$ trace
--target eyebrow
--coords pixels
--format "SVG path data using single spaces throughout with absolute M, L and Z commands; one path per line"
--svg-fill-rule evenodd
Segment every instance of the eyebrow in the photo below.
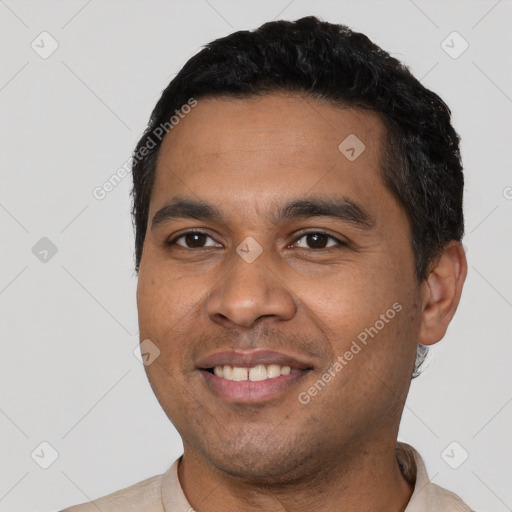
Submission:
M 323 198 L 313 198 L 294 200 L 278 209 L 278 213 L 273 219 L 276 223 L 282 220 L 287 220 L 300 219 L 312 217 L 329 217 L 349 223 L 361 228 L 368 229 L 372 228 L 375 223 L 368 213 L 359 205 L 353 201 L 345 197 Z
M 362 229 L 369 229 L 373 227 L 375 222 L 363 208 L 353 201 L 345 197 L 325 198 L 311 198 L 293 200 L 275 209 L 274 213 L 269 215 L 269 220 L 275 224 L 283 221 L 319 217 L 329 217 L 349 223 Z M 156 212 L 151 223 L 151 230 L 155 229 L 162 224 L 174 219 L 193 219 L 206 221 L 213 220 L 226 224 L 226 220 L 220 209 L 210 203 L 185 198 L 175 197 L 172 202 L 166 205 Z

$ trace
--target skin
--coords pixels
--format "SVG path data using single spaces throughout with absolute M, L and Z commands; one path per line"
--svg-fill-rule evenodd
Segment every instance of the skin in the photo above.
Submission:
M 368 111 L 348 110 L 296 94 L 271 94 L 252 99 L 204 98 L 165 138 L 158 159 L 156 179 L 151 199 L 148 228 L 141 261 L 137 294 L 141 340 L 148 338 L 160 348 L 160 356 L 145 369 L 158 400 L 183 439 L 184 453 L 177 472 L 188 501 L 199 512 L 251 510 L 324 511 L 345 510 L 402 511 L 411 497 L 412 487 L 402 476 L 394 455 L 398 429 L 419 342 L 428 345 L 441 340 L 457 307 L 466 273 L 466 262 L 461 243 L 450 242 L 423 283 L 416 280 L 409 221 L 401 205 L 383 183 L 379 164 L 385 127 L 377 115 Z M 263 348 L 304 357 L 313 365 L 299 383 L 263 402 L 250 404 L 229 403 L 211 390 L 196 367 L 199 358 L 220 350 Z M 348 198 L 369 215 L 371 227 L 359 226 L 347 220 L 324 216 L 282 220 L 269 217 L 290 200 L 314 198 Z M 309 389 L 364 330 L 374 324 L 396 302 L 403 307 L 353 359 L 307 404 L 300 404 L 298 394 Z M 176 218 L 151 227 L 154 214 L 177 197 L 208 202 L 221 210 L 225 219 Z M 356 134 L 367 148 L 355 161 L 348 161 L 337 146 L 350 134 Z M 253 263 L 247 263 L 235 250 L 247 236 L 255 239 L 264 251 Z M 193 227 L 208 236 L 169 242 Z M 335 237 L 305 237 L 303 230 Z

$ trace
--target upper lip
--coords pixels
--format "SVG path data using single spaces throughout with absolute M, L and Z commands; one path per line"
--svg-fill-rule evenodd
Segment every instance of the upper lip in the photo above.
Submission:
M 208 369 L 217 366 L 231 366 L 251 368 L 258 365 L 269 365 L 274 364 L 282 366 L 289 366 L 290 368 L 300 370 L 312 368 L 312 364 L 299 356 L 293 356 L 278 352 L 269 350 L 263 350 L 244 351 L 237 350 L 223 351 L 211 354 L 202 358 L 198 362 L 197 367 L 201 369 Z

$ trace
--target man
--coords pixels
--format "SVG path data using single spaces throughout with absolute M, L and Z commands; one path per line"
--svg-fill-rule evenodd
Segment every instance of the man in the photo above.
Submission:
M 182 437 L 185 453 L 164 473 L 90 503 L 68 508 L 72 512 L 141 510 L 145 512 L 271 510 L 300 511 L 397 511 L 470 510 L 459 497 L 429 482 L 421 457 L 411 446 L 397 442 L 399 423 L 412 377 L 417 375 L 427 347 L 442 339 L 458 305 L 467 269 L 461 238 L 463 233 L 462 197 L 463 179 L 457 135 L 450 123 L 450 110 L 436 94 L 427 90 L 401 64 L 360 34 L 310 17 L 293 22 L 271 22 L 252 32 L 242 31 L 211 43 L 189 60 L 163 93 L 134 154 L 133 187 L 140 340 L 160 353 L 145 369 L 160 404 Z

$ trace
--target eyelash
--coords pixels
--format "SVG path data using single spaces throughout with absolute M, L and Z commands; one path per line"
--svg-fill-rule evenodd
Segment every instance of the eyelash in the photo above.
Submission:
M 292 245 L 296 243 L 303 238 L 309 235 L 322 235 L 330 239 L 335 241 L 338 245 L 343 247 L 347 247 L 349 245 L 347 243 L 337 238 L 330 234 L 320 230 L 315 230 L 301 233 L 294 241 Z M 175 245 L 177 241 L 186 236 L 192 234 L 198 234 L 203 235 L 213 240 L 217 243 L 213 237 L 207 233 L 199 230 L 190 230 L 183 233 L 166 242 L 165 245 L 167 246 L 171 246 Z M 182 246 L 179 246 L 185 249 L 194 250 L 207 249 L 208 247 L 191 248 Z M 317 251 L 331 249 L 336 248 L 332 246 L 331 247 L 311 249 Z

